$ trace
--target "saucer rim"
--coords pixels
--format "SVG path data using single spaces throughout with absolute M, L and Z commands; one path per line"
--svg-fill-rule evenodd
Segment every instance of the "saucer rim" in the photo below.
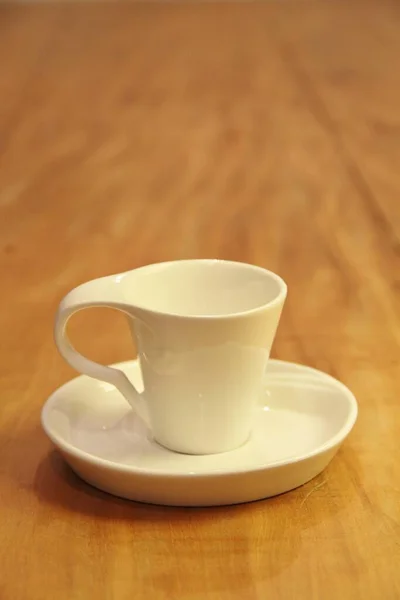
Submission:
M 56 402 L 58 395 L 74 382 L 80 379 L 90 379 L 95 382 L 100 381 L 83 374 L 77 376 L 69 380 L 54 390 L 47 399 L 41 410 L 41 424 L 44 431 L 52 443 L 61 450 L 77 459 L 96 466 L 111 469 L 116 469 L 120 472 L 135 475 L 168 479 L 179 478 L 186 478 L 191 479 L 196 478 L 230 476 L 270 471 L 287 466 L 301 463 L 339 447 L 353 429 L 358 416 L 358 404 L 354 395 L 346 385 L 327 373 L 300 363 L 278 359 L 270 359 L 270 362 L 295 366 L 310 373 L 318 374 L 319 378 L 326 379 L 342 391 L 347 400 L 349 409 L 346 420 L 337 433 L 321 445 L 306 454 L 272 462 L 234 469 L 232 467 L 215 469 L 205 472 L 190 471 L 186 472 L 167 471 L 132 465 L 123 464 L 96 456 L 78 448 L 50 430 L 46 422 L 47 416 Z M 139 359 L 132 359 L 111 364 L 110 366 L 116 368 L 137 364 Z

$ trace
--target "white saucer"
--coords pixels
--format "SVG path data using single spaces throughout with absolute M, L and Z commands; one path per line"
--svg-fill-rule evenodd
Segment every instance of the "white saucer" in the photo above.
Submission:
M 266 389 L 256 417 L 252 438 L 246 445 L 232 452 L 214 455 L 200 456 L 178 454 L 161 447 L 151 439 L 119 392 L 110 385 L 83 375 L 73 379 L 54 392 L 47 401 L 42 412 L 42 424 L 46 433 L 75 472 L 85 481 L 102 490 L 127 499 L 156 504 L 182 506 L 208 506 L 240 503 L 269 497 L 288 491 L 305 483 L 320 473 L 328 464 L 354 425 L 357 415 L 357 403 L 352 393 L 342 383 L 321 372 L 304 366 L 270 359 L 266 375 Z M 134 383 L 140 383 L 140 370 L 136 360 L 114 365 L 124 371 Z

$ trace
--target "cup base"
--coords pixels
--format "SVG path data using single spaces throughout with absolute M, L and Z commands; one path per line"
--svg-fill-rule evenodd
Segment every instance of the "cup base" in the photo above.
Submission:
M 149 438 L 152 442 L 165 449 L 176 454 L 191 456 L 209 456 L 228 453 L 237 450 L 251 441 L 251 433 L 247 435 L 243 441 L 236 445 L 227 447 L 225 445 L 223 448 L 214 446 L 214 447 L 199 445 L 197 450 L 189 449 L 184 446 L 169 445 L 168 443 L 164 443 L 150 434 L 149 432 Z M 191 444 L 191 448 L 193 448 L 193 444 Z

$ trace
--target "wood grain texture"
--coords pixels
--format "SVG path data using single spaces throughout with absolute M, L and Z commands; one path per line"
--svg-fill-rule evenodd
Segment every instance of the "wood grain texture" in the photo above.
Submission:
M 1 5 L 0 10 L 0 328 L 1 332 L 0 411 L 0 600 L 120 600 L 148 598 L 154 600 L 377 599 L 394 600 L 400 598 L 400 366 L 399 268 L 400 204 L 400 8 L 395 1 L 290 2 L 274 3 Z M 250 261 L 277 271 L 287 280 L 290 291 L 273 355 L 324 369 L 349 385 L 359 399 L 360 415 L 355 430 L 324 474 L 303 488 L 271 500 L 231 508 L 178 510 L 137 505 L 96 492 L 76 478 L 51 448 L 39 425 L 40 410 L 49 392 L 75 374 L 58 356 L 51 337 L 54 311 L 63 294 L 81 281 L 156 261 L 192 257 L 217 257 Z M 111 312 L 96 309 L 74 319 L 71 332 L 80 349 L 105 364 L 135 356 L 123 319 Z

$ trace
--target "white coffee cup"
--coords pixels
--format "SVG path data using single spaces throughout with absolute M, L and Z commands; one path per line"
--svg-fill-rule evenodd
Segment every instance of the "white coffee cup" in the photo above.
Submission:
M 90 281 L 75 288 L 61 301 L 55 321 L 55 340 L 60 353 L 70 365 L 82 373 L 114 385 L 148 426 L 157 442 L 173 451 L 191 454 L 209 454 L 229 451 L 243 445 L 250 436 L 255 408 L 262 390 L 265 370 L 287 292 L 286 284 L 278 275 L 259 267 L 243 263 L 215 260 L 185 260 L 150 265 L 127 272 Z M 79 354 L 70 344 L 65 332 L 68 319 L 77 311 L 93 306 L 105 306 L 119 309 L 128 316 L 133 336 L 136 340 L 144 387 L 143 391 L 137 390 L 121 370 L 100 365 Z

